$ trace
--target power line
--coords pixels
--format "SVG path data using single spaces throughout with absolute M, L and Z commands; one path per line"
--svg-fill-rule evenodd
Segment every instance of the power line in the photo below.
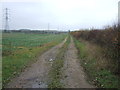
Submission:
M 48 31 L 50 28 L 50 24 L 48 22 Z
M 58 29 L 59 32 L 59 24 L 57 29 Z

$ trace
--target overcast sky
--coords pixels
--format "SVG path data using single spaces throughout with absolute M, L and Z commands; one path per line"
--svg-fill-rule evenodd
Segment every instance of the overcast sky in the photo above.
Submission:
M 8 8 L 9 10 L 9 25 L 10 29 L 47 29 L 48 27 L 48 22 L 49 24 L 50 29 L 67 30 L 73 30 L 84 29 L 93 27 L 97 28 L 101 28 L 105 26 L 106 25 L 110 25 L 116 22 L 117 22 L 118 12 L 118 1 L 120 0 L 39 0 L 39 2 L 33 1 L 35 2 L 2 2 L 2 9 L 1 11 L 3 15 L 0 14 L 0 17 L 3 22 L 4 22 L 5 10 L 3 9 Z M 3 24 L 0 28 L 4 27 L 4 23 L 1 24 Z

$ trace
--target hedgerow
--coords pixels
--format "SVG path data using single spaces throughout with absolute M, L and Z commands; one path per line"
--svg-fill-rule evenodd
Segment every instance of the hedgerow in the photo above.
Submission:
M 119 60 L 120 53 L 119 48 L 120 50 L 120 40 L 117 40 L 120 38 L 118 38 L 120 34 L 120 25 L 113 25 L 115 26 L 104 28 L 106 29 L 100 29 L 102 30 L 98 29 L 88 30 L 83 30 L 71 32 L 71 33 L 75 38 L 79 40 L 81 38 L 88 41 L 96 44 L 104 48 L 104 54 L 105 52 L 104 56 L 107 58 L 111 58 L 115 62 L 117 62 L 119 66 L 120 62 L 120 58 Z M 114 71 L 114 73 L 120 75 L 120 72 L 117 70 L 120 70 L 120 69 L 118 69 Z

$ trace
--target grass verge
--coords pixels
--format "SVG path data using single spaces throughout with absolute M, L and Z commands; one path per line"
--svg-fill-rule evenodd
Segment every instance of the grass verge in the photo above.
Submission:
M 2 74 L 3 75 L 2 79 L 3 87 L 5 87 L 5 86 L 8 82 L 12 80 L 13 76 L 14 78 L 15 76 L 20 74 L 20 72 L 21 72 L 27 67 L 37 60 L 37 57 L 42 54 L 42 53 L 46 51 L 52 47 L 56 45 L 62 41 L 63 41 L 64 38 L 62 38 L 62 39 L 50 42 L 41 46 L 33 47 L 23 47 L 20 49 L 16 51 L 10 55 L 6 57 L 4 57 L 2 58 L 3 62 L 2 61 L 3 66 L 2 71 L 3 71 Z
M 107 58 L 107 60 L 104 56 L 102 52 L 104 50 L 102 50 L 103 48 L 96 46 L 94 44 L 92 45 L 91 43 L 87 43 L 83 41 L 79 41 L 74 38 L 74 41 L 79 53 L 78 52 L 79 59 L 80 57 L 80 62 L 88 76 L 88 80 L 96 86 L 100 88 L 119 88 L 118 85 L 120 78 L 116 75 L 113 74 L 112 71 L 113 70 L 117 67 L 115 66 L 116 64 Z
M 50 72 L 49 73 L 50 77 L 50 81 L 48 85 L 48 88 L 63 88 L 63 84 L 60 82 L 61 76 L 62 74 L 61 75 L 62 71 L 61 73 L 61 68 L 63 67 L 64 61 L 64 55 L 66 51 L 70 41 L 70 36 L 68 36 L 67 40 L 62 47 L 63 48 L 60 48 L 59 52 L 56 58 L 53 62 L 52 64 L 52 68 Z

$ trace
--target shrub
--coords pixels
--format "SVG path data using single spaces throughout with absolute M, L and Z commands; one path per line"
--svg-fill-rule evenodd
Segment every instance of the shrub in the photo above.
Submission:
M 71 32 L 71 33 L 75 38 L 79 40 L 81 38 L 85 40 L 89 41 L 98 45 L 100 45 L 100 46 L 105 48 L 104 53 L 105 53 L 105 57 L 110 58 L 115 61 L 112 62 L 115 62 L 119 64 L 120 64 L 120 58 L 119 60 L 120 52 L 119 54 L 120 50 L 119 52 L 120 46 L 120 40 L 119 42 L 118 38 L 120 34 L 120 25 L 113 25 L 115 26 L 104 28 L 106 29 L 97 30 L 99 29 L 87 30 L 83 30 Z M 120 71 L 119 73 L 118 69 L 113 73 L 120 75 Z

